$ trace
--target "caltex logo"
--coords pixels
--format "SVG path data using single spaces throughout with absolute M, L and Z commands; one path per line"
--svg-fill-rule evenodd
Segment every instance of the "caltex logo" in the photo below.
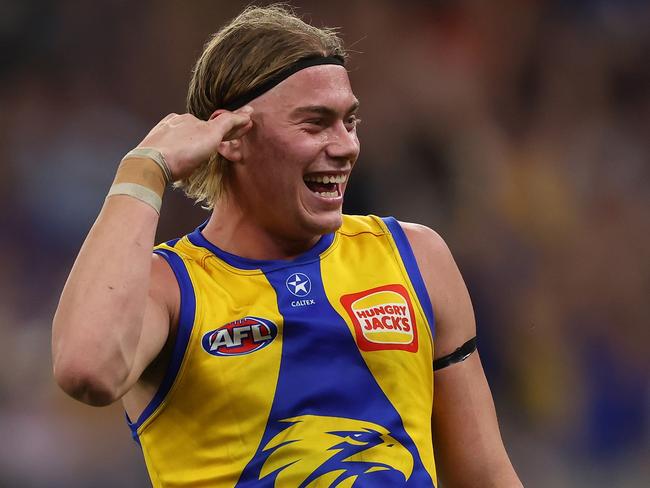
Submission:
M 298 297 L 305 297 L 310 293 L 311 289 L 311 282 L 308 276 L 302 273 L 294 273 L 287 278 L 286 283 L 287 289 L 294 295 Z

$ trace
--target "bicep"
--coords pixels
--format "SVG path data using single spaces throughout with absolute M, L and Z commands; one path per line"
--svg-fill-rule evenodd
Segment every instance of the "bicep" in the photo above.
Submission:
M 434 310 L 436 323 L 434 356 L 435 360 L 449 354 L 476 335 L 475 319 L 470 297 L 460 272 L 446 243 L 435 231 L 421 225 L 403 223 L 402 225 L 408 237 L 425 284 Z
M 176 316 L 180 300 L 180 293 L 173 273 L 164 259 L 154 253 L 152 260 L 150 283 L 139 341 L 135 353 L 133 365 L 129 378 L 129 384 L 133 386 L 139 380 L 143 373 L 162 351 L 170 336 L 171 329 Z

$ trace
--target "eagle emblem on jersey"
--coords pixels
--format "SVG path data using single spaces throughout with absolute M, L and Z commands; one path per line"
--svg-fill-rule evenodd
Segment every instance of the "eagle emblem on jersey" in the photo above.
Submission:
M 415 463 L 412 454 L 383 427 L 371 422 L 347 418 L 312 415 L 303 415 L 282 420 L 287 426 L 270 440 L 262 449 L 268 455 L 261 469 L 259 480 L 275 475 L 274 487 L 302 487 L 306 488 L 327 487 L 347 488 L 357 486 L 401 486 L 410 478 Z

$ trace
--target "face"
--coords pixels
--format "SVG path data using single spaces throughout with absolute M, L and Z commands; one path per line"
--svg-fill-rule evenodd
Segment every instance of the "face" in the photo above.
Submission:
M 308 68 L 298 72 L 249 104 L 254 107 L 253 128 L 242 139 L 240 164 L 236 165 L 238 197 L 246 212 L 268 231 L 284 238 L 295 239 L 309 239 L 336 230 L 342 223 L 342 203 L 349 176 L 359 154 L 360 148 L 356 130 L 358 101 L 353 94 L 345 67 L 333 65 L 322 65 Z

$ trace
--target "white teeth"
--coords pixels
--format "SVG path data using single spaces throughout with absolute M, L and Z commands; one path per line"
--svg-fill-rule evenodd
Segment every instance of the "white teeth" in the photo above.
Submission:
M 309 175 L 304 177 L 304 180 L 308 182 L 314 182 L 327 184 L 334 183 L 338 184 L 343 183 L 347 180 L 347 175 L 327 175 L 323 176 L 319 175 Z
M 327 198 L 334 198 L 338 196 L 338 192 L 334 191 L 335 192 L 316 192 L 321 196 Z

